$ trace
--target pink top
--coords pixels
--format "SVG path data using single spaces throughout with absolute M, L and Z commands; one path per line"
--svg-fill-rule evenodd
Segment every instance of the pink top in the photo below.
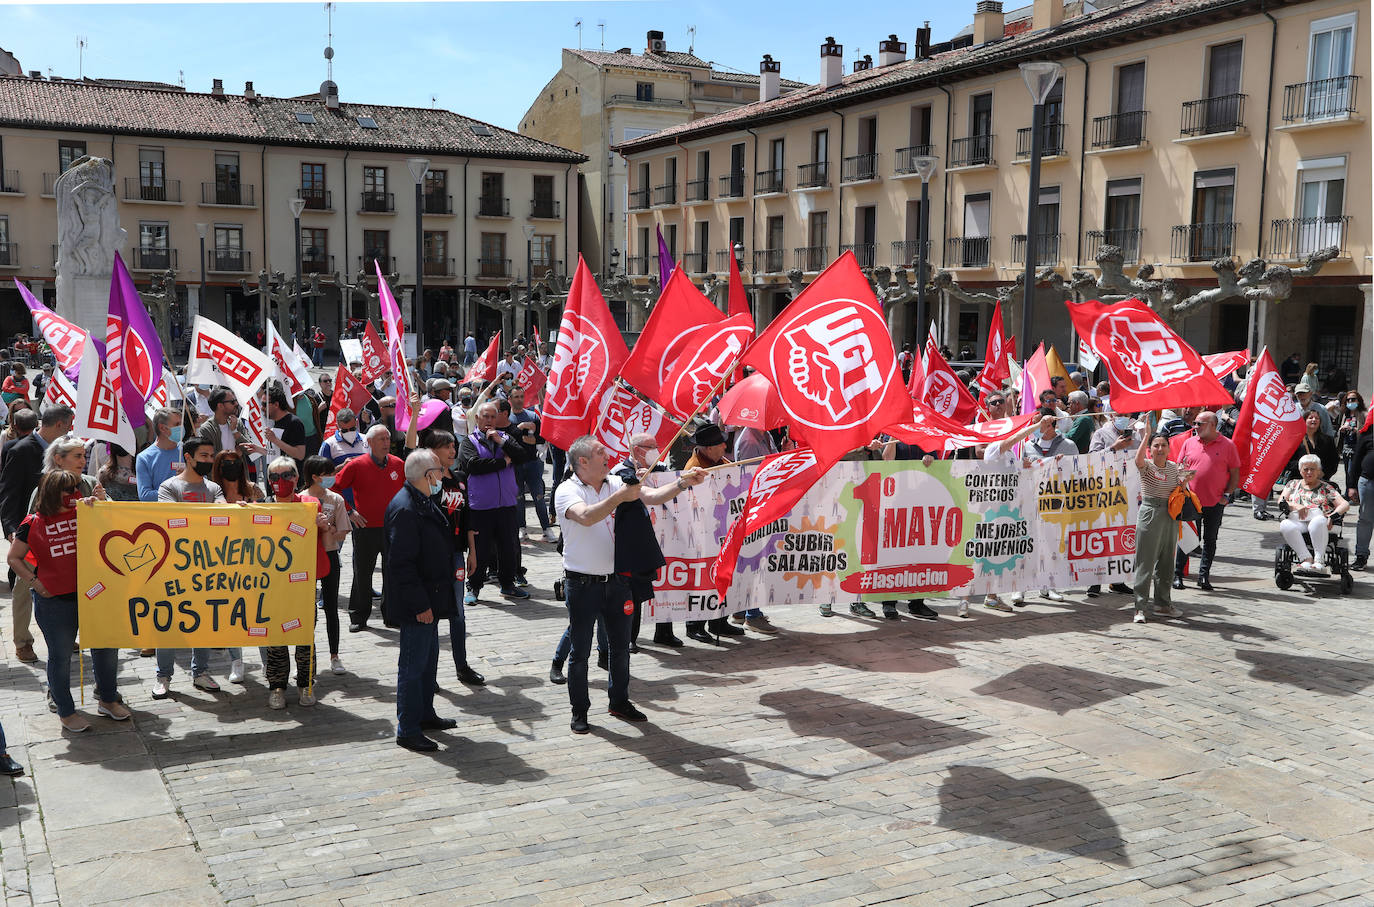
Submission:
M 1230 472 L 1231 468 L 1240 469 L 1240 460 L 1238 452 L 1230 439 L 1219 433 L 1213 440 L 1205 444 L 1195 436 L 1188 439 L 1180 449 L 1179 459 L 1181 466 L 1197 471 L 1190 485 L 1204 508 L 1218 504 L 1230 483 Z

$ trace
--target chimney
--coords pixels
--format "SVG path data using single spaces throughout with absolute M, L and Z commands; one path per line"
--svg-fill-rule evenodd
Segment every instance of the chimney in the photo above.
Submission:
M 774 61 L 770 54 L 765 54 L 759 66 L 760 78 L 760 101 L 771 101 L 780 96 L 780 61 Z
M 917 29 L 914 55 L 914 59 L 923 60 L 928 58 L 931 41 L 931 29 L 929 24 L 929 20 L 926 20 L 924 26 Z
M 1055 27 L 1061 24 L 1064 18 L 1064 5 L 1063 0 L 1034 0 L 1033 9 L 1032 26 L 1033 30 L 1038 30 Z
M 43 80 L 42 70 L 30 70 L 28 74 L 30 79 L 37 80 Z
M 873 61 L 871 55 L 865 55 L 863 59 L 855 61 L 852 68 L 853 72 L 859 72 L 873 69 Z
M 974 19 L 974 32 L 973 45 L 978 46 L 1003 38 L 1004 33 L 1004 23 L 1003 6 L 1000 0 L 980 0 L 977 4 Z
M 217 96 L 223 96 L 224 94 L 223 79 L 215 78 L 212 83 L 212 87 L 211 94 Z
M 328 109 L 335 110 L 339 110 L 340 104 L 337 84 L 330 80 L 326 80 L 321 86 L 320 92 L 323 102 Z
M 890 34 L 887 39 L 879 43 L 879 66 L 884 67 L 906 60 L 907 44 L 898 40 L 896 34 Z
M 651 53 L 661 54 L 667 51 L 666 42 L 664 39 L 664 32 L 660 30 L 649 30 L 646 36 L 646 54 Z
M 252 81 L 246 81 L 243 94 L 244 98 L 250 100 L 256 99 L 256 93 L 254 89 Z
M 825 44 L 821 45 L 820 51 L 821 59 L 821 86 L 826 89 L 836 86 L 842 81 L 844 68 L 842 55 L 843 47 L 835 42 L 833 37 L 828 36 Z

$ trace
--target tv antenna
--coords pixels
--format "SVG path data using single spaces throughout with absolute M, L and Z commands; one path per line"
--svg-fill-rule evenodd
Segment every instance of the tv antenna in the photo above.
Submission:
M 583 21 L 581 17 L 575 19 L 574 26 L 578 32 L 578 50 L 582 49 L 582 33 Z
M 600 47 L 603 52 L 605 48 L 605 43 L 604 36 L 605 38 L 606 19 L 599 19 L 597 24 L 600 34 Z
M 332 81 L 332 60 L 334 56 L 334 50 L 332 46 L 332 2 L 327 2 L 325 5 L 327 16 L 327 44 L 324 52 L 324 56 L 326 60 L 326 76 L 327 80 Z
M 84 78 L 84 50 L 87 45 L 87 38 L 83 36 L 78 36 L 79 64 L 79 77 Z
M 694 53 L 694 43 L 697 31 L 697 27 L 693 25 L 687 29 L 689 36 L 689 46 L 688 53 L 690 54 Z

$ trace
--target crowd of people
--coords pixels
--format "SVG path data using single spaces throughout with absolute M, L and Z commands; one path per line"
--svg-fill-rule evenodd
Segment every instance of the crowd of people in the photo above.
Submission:
M 49 697 L 64 729 L 77 733 L 91 727 L 72 702 L 69 665 L 77 634 L 75 527 L 82 504 L 93 500 L 211 503 L 305 502 L 316 507 L 318 603 L 324 619 L 330 673 L 347 673 L 339 610 L 347 606 L 349 633 L 375 632 L 374 618 L 398 633 L 397 743 L 418 752 L 438 746 L 425 732 L 454 726 L 434 711 L 440 644 L 439 621 L 447 621 L 456 678 L 465 685 L 485 684 L 467 654 L 467 609 L 493 593 L 518 604 L 531 596 L 524 554 L 529 544 L 558 546 L 569 622 L 553 645 L 549 681 L 567 686 L 574 733 L 589 730 L 588 665 L 595 640 L 597 666 L 609 673 L 608 714 L 627 721 L 645 719 L 631 701 L 629 659 L 638 650 L 641 618 L 663 560 L 649 511 L 702 480 L 710 468 L 760 458 L 792 446 L 785 430 L 728 425 L 714 404 L 686 428 L 670 451 L 659 452 L 653 435 L 636 435 L 626 462 L 613 465 L 601 444 L 586 436 L 562 451 L 542 438 L 541 390 L 516 386 L 521 361 L 531 354 L 548 370 L 551 350 L 518 337 L 489 379 L 468 380 L 466 371 L 478 357 L 476 337 L 469 333 L 457 348 L 447 342 L 415 359 L 411 399 L 399 399 L 390 372 L 364 383 L 361 363 L 349 366 L 369 396 L 363 407 L 338 409 L 328 433 L 332 379 L 293 398 L 275 381 L 262 391 L 271 430 L 266 447 L 250 441 L 238 393 L 227 387 L 190 386 L 183 406 L 151 410 L 140 450 L 71 438 L 72 410 L 35 406 L 51 367 L 31 382 L 18 362 L 4 381 L 5 428 L 0 453 L 0 522 L 8 539 L 14 643 L 19 660 L 35 662 L 33 621 L 46 641 Z M 1133 451 L 1141 486 L 1134 582 L 1088 587 L 1086 596 L 1132 595 L 1136 622 L 1181 615 L 1170 596 L 1190 579 L 1210 593 L 1217 545 L 1227 505 L 1239 499 L 1240 458 L 1230 436 L 1245 392 L 1245 368 L 1226 378 L 1237 406 L 1211 411 L 1117 412 L 1107 386 L 1079 373 L 1058 377 L 1033 403 L 1034 418 L 1017 437 L 953 453 L 1011 468 L 1099 451 Z M 1363 397 L 1349 390 L 1323 401 L 1311 366 L 1290 387 L 1308 429 L 1278 487 L 1282 536 L 1298 555 L 1298 572 L 1322 576 L 1332 520 L 1359 505 L 1352 569 L 1365 569 L 1374 515 L 1374 434 Z M 178 662 L 188 665 L 193 686 L 211 692 L 221 689 L 212 672 L 217 650 L 139 649 L 154 662 L 151 697 L 169 696 Z M 714 619 L 687 623 L 687 639 L 716 647 L 724 636 L 778 632 L 769 617 L 748 601 L 726 603 Z M 117 651 L 92 650 L 98 713 L 116 721 L 131 716 L 117 686 Z M 285 709 L 293 659 L 285 646 L 260 651 L 269 709 Z M 849 458 L 933 462 L 945 455 L 881 436 Z M 316 647 L 295 647 L 295 701 L 304 708 L 315 704 Z M 1033 595 L 1062 602 L 1066 590 L 1044 589 L 982 597 L 983 608 L 1011 613 Z M 984 418 L 999 419 L 1024 411 L 1015 387 L 983 395 Z M 229 683 L 242 683 L 249 671 L 240 648 L 226 650 Z M 1177 546 L 1181 517 L 1197 526 L 1197 558 Z M 911 598 L 905 608 L 916 620 L 938 620 L 942 615 L 923 598 Z M 658 646 L 683 647 L 671 623 L 657 623 L 650 640 Z M 1252 495 L 1252 514 L 1265 521 L 1270 495 Z M 859 618 L 880 618 L 866 602 L 853 601 L 847 609 Z M 675 480 L 644 483 L 649 471 L 678 470 Z M 975 602 L 955 597 L 942 602 L 965 616 Z M 900 601 L 884 601 L 881 618 L 898 620 Z M 353 579 L 343 598 L 339 580 L 349 557 Z M 397 406 L 410 410 L 405 431 L 398 429 Z

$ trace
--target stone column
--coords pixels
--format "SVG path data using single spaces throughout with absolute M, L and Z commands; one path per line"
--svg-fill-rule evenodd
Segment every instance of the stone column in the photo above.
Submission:
M 1374 397 L 1374 337 L 1370 337 L 1374 328 L 1374 283 L 1366 283 L 1359 286 L 1364 296 L 1363 321 L 1360 331 L 1360 344 L 1357 354 L 1356 368 L 1357 372 L 1357 389 L 1366 401 Z

